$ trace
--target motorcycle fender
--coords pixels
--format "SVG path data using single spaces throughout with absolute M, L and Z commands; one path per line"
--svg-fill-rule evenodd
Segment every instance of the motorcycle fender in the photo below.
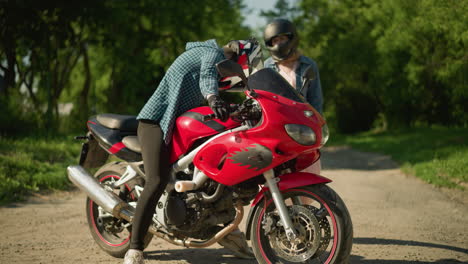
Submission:
M 314 173 L 298 172 L 294 172 L 279 176 L 280 181 L 278 182 L 278 186 L 281 191 L 294 188 L 303 186 L 319 184 L 332 182 L 332 180 Z M 253 220 L 254 213 L 262 200 L 265 196 L 265 192 L 269 190 L 265 185 L 257 195 L 251 205 L 251 209 L 249 210 L 249 214 L 247 219 L 246 228 L 246 236 L 247 240 L 250 240 L 251 225 Z
M 82 150 L 80 154 L 80 159 L 79 164 L 87 169 L 96 168 L 100 167 L 105 164 L 109 156 L 109 154 L 102 148 L 94 137 L 90 135 L 88 135 L 90 138 L 88 142 L 82 144 Z

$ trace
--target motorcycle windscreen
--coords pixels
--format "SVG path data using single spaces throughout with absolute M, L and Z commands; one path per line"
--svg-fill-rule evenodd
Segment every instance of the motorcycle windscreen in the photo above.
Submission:
M 288 83 L 279 73 L 274 70 L 270 68 L 266 68 L 256 72 L 248 78 L 248 86 L 252 89 L 265 91 L 276 94 L 291 100 L 302 103 L 308 103 L 299 92 Z

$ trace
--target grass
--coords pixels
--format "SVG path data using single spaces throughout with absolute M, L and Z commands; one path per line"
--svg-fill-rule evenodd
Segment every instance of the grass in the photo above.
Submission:
M 0 204 L 3 204 L 14 201 L 22 201 L 29 193 L 45 190 L 64 189 L 68 189 L 71 185 L 66 175 L 66 167 L 71 164 L 77 163 L 81 145 L 70 136 L 41 137 L 8 138 L 0 136 Z
M 382 153 L 389 155 L 401 165 L 402 169 L 405 173 L 414 175 L 433 185 L 454 188 L 465 189 L 468 182 L 468 128 L 425 127 L 383 132 L 366 132 L 353 135 L 331 135 L 330 141 L 331 145 L 348 145 L 359 150 Z

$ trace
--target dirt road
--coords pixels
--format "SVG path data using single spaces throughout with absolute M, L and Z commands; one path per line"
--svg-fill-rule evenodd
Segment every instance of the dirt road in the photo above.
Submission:
M 331 187 L 337 191 L 348 206 L 354 225 L 354 240 L 351 263 L 401 264 L 418 263 L 422 264 L 437 263 L 468 263 L 468 192 L 442 191 L 411 177 L 406 177 L 388 157 L 355 151 L 348 148 L 328 148 L 323 151 L 323 175 L 332 179 Z M 62 192 L 51 195 L 33 197 L 28 203 L 14 204 L 0 208 L 0 263 L 44 263 L 121 263 L 121 260 L 109 256 L 98 249 L 91 237 L 86 223 L 83 193 L 76 192 Z M 164 263 L 168 264 L 189 263 L 195 264 L 216 263 L 239 264 L 256 262 L 234 258 L 228 251 L 216 246 L 205 249 L 185 249 L 174 246 L 155 238 L 147 250 L 147 263 Z

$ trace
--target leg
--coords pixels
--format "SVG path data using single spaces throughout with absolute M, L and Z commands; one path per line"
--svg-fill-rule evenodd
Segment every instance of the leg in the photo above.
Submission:
M 320 157 L 317 161 L 310 166 L 303 170 L 303 172 L 307 172 L 316 174 L 320 175 L 321 171 L 321 161 Z
M 321 171 L 321 161 L 320 157 L 317 161 L 310 166 L 303 170 L 303 172 L 313 173 L 316 174 L 320 175 Z M 310 204 L 311 202 L 312 201 L 307 199 L 309 198 L 303 197 L 302 196 L 298 198 L 296 196 L 295 199 L 294 204 Z
M 245 235 L 240 229 L 236 229 L 223 238 L 218 242 L 221 245 L 225 248 L 229 250 L 236 256 L 240 258 L 249 259 L 254 259 L 254 255 L 252 251 L 247 243 Z
M 166 186 L 169 178 L 168 167 L 168 152 L 163 140 L 163 134 L 159 126 L 155 123 L 144 121 L 140 121 L 138 128 L 138 136 L 142 149 L 142 154 L 146 177 L 146 182 L 142 193 L 138 201 L 134 218 L 132 225 L 132 232 L 130 249 L 144 250 L 144 238 L 152 221 L 152 217 L 154 213 L 156 205 Z

